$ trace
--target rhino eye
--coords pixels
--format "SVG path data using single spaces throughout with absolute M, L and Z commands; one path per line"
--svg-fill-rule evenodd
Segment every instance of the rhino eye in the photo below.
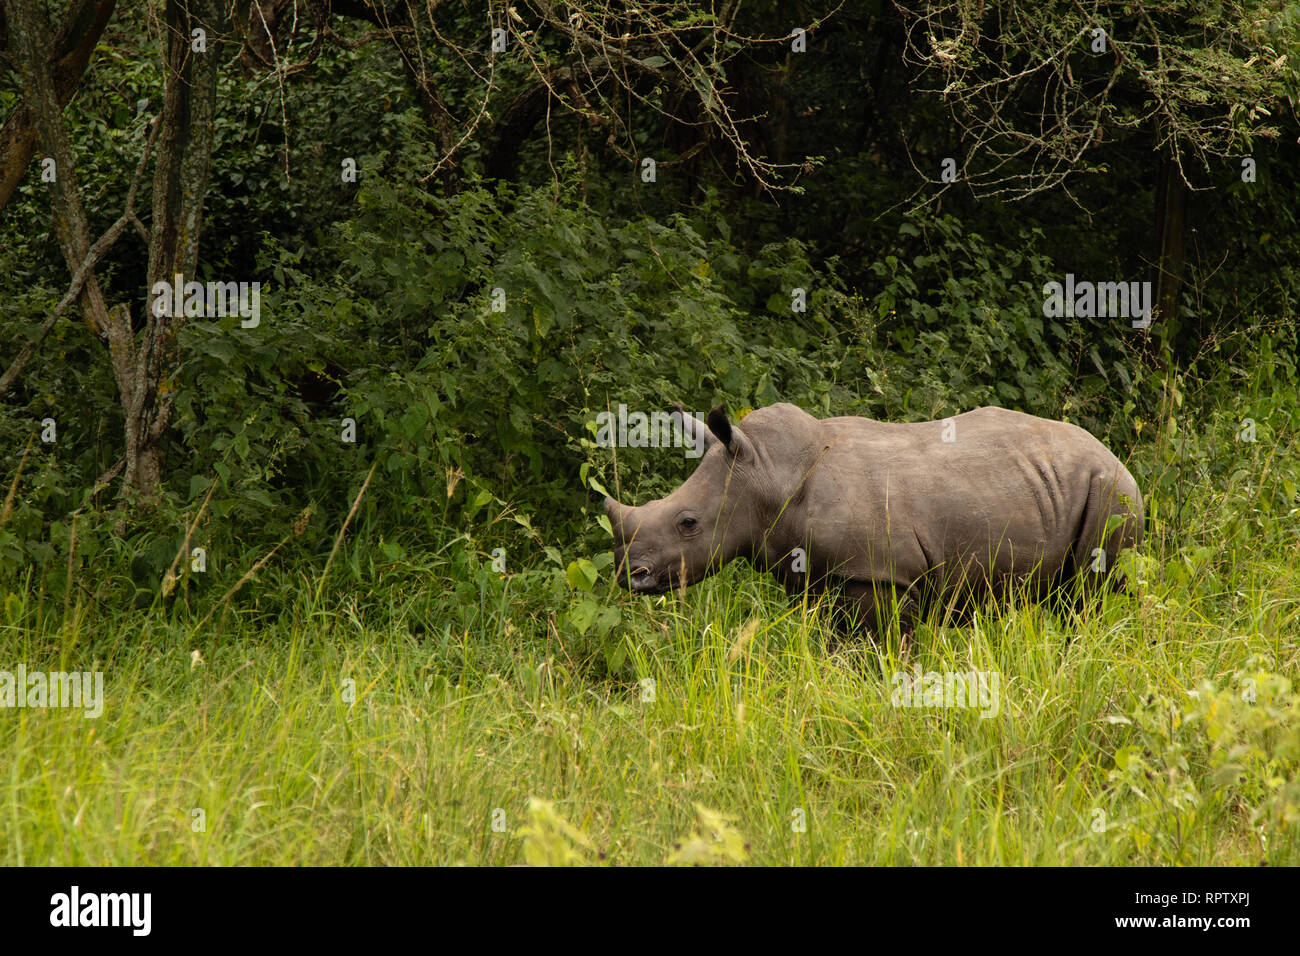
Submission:
M 679 528 L 685 531 L 693 530 L 697 526 L 697 521 L 695 518 L 688 516 L 683 516 L 679 521 Z

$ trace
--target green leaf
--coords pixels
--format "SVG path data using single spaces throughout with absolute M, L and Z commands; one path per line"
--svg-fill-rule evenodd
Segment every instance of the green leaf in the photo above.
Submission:
M 600 611 L 595 621 L 595 626 L 598 634 L 603 637 L 609 634 L 621 621 L 621 611 L 615 607 L 605 607 Z
M 607 645 L 604 649 L 604 654 L 608 670 L 615 672 L 621 669 L 626 660 L 626 649 L 622 640 L 618 640 Z
M 565 574 L 570 586 L 577 590 L 585 592 L 591 592 L 599 577 L 599 573 L 593 563 L 584 558 L 579 558 L 569 564 Z
M 594 600 L 584 599 L 571 607 L 566 613 L 566 619 L 577 629 L 580 634 L 585 634 L 594 622 L 600 610 L 599 606 Z

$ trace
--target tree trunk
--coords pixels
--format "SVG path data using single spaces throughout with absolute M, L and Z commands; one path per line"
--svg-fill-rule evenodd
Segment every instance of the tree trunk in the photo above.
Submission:
M 66 106 L 76 89 L 102 33 L 113 12 L 117 0 L 81 0 L 69 14 L 63 27 L 54 41 L 52 57 L 54 92 L 60 108 Z M 24 176 L 37 145 L 37 129 L 28 103 L 21 100 L 0 130 L 0 211 L 4 208 Z
M 154 181 L 147 288 L 159 281 L 193 280 L 197 266 L 203 207 L 209 181 L 214 128 L 220 14 L 213 0 L 166 0 L 163 19 L 165 80 L 160 143 Z M 169 427 L 175 390 L 172 380 L 181 362 L 177 334 L 184 316 L 156 316 L 147 308 L 144 333 L 136 355 L 135 391 L 122 397 L 127 417 L 127 442 L 124 487 L 135 489 L 143 502 L 154 501 L 161 486 L 162 468 L 161 444 Z M 206 49 L 201 52 L 192 49 L 195 29 L 206 33 Z
M 165 0 L 162 19 L 165 87 L 154 179 L 147 289 L 160 280 L 193 279 L 197 265 L 202 214 L 211 165 L 219 36 L 225 33 L 216 0 Z M 93 268 L 88 268 L 78 301 L 91 332 L 106 341 L 124 415 L 125 436 L 123 494 L 146 506 L 157 499 L 163 475 L 161 446 L 170 423 L 179 357 L 177 333 L 184 316 L 157 316 L 147 306 L 143 332 L 138 342 L 126 302 L 109 308 Z M 55 81 L 49 23 L 36 0 L 3 0 L 6 20 L 22 74 L 25 98 L 40 145 L 55 162 L 55 179 L 51 186 L 54 226 L 70 273 L 75 277 L 87 261 L 91 246 L 88 221 L 77 183 L 76 169 Z M 191 47 L 196 28 L 206 32 L 206 49 L 198 52 Z

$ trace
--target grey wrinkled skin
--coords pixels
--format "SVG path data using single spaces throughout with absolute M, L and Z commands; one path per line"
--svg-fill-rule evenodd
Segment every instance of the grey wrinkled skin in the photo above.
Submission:
M 896 425 L 853 416 L 818 420 L 793 405 L 781 403 L 753 411 L 741 424 L 731 424 L 722 405 L 709 413 L 707 430 L 679 408 L 673 419 L 691 435 L 700 433 L 707 450 L 691 477 L 667 497 L 632 508 L 606 497 L 605 507 L 615 538 L 616 575 L 623 587 L 648 595 L 695 583 L 738 557 L 774 574 L 792 597 L 831 591 L 846 621 L 880 632 L 896 608 L 905 633 L 920 609 L 936 599 L 956 608 L 976 597 L 1022 588 L 1037 598 L 1069 578 L 1101 581 L 1121 550 L 1141 543 L 1144 505 L 1136 483 L 1124 465 L 1091 434 L 1076 426 L 989 406 L 939 421 Z M 943 441 L 946 424 L 955 426 L 955 442 Z M 805 571 L 795 570 L 801 548 Z

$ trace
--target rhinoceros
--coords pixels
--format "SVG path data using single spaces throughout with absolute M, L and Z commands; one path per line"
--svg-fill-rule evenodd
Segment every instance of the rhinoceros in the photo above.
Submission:
M 793 598 L 830 591 L 841 621 L 880 633 L 897 609 L 904 634 L 910 632 L 920 611 L 939 598 L 950 610 L 969 606 L 971 598 L 1022 586 L 1037 599 L 1067 579 L 1108 580 L 1118 552 L 1141 543 L 1143 502 L 1134 478 L 1114 454 L 1083 428 L 997 407 L 982 407 L 944 420 L 901 424 L 856 417 L 816 418 L 790 403 L 759 408 L 734 425 L 721 405 L 707 414 L 707 427 L 676 405 L 673 422 L 706 451 L 691 476 L 667 497 L 633 508 L 606 497 L 604 503 L 615 541 L 615 570 L 621 584 L 635 593 L 654 594 L 694 584 L 738 557 L 774 574 Z

